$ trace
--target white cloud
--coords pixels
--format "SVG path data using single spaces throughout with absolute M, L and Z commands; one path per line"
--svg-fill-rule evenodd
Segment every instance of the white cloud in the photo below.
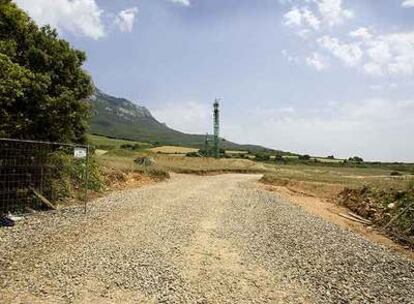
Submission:
M 300 10 L 298 8 L 294 7 L 291 10 L 284 15 L 284 24 L 290 26 L 301 26 L 302 24 L 302 14 Z
M 320 22 L 319 20 L 308 8 L 304 7 L 300 8 L 292 7 L 292 9 L 284 15 L 284 24 L 288 26 L 294 26 L 298 27 L 303 26 L 309 27 L 313 29 L 319 29 Z
M 329 36 L 323 36 L 317 40 L 319 46 L 328 51 L 333 56 L 339 59 L 348 66 L 359 67 L 367 74 L 373 76 L 383 76 L 390 75 L 403 77 L 404 76 L 414 76 L 414 32 L 400 32 L 378 35 L 372 34 L 364 28 L 362 28 L 350 33 L 351 37 L 359 39 L 355 42 L 345 42 L 341 41 L 337 38 Z
M 38 23 L 42 25 L 50 24 L 51 26 L 56 28 L 60 31 L 64 30 L 73 33 L 73 34 L 85 36 L 94 39 L 98 39 L 104 37 L 105 33 L 105 29 L 102 20 L 102 15 L 103 11 L 99 8 L 95 0 L 41 0 L 15 0 L 16 4 L 28 12 L 31 17 Z
M 342 4 L 342 0 L 319 0 L 317 5 L 323 21 L 329 25 L 332 26 L 344 23 L 345 20 L 353 18 L 354 14 L 351 10 L 344 8 Z
M 365 43 L 366 50 L 368 57 L 368 64 L 369 69 L 364 69 L 370 74 L 377 75 L 387 74 L 401 76 L 410 76 L 414 75 L 414 32 L 403 32 L 399 33 L 386 34 L 377 36 Z M 380 71 L 382 73 L 376 73 Z
M 319 30 L 324 25 L 329 26 L 329 27 L 341 24 L 347 20 L 353 18 L 354 14 L 352 11 L 343 7 L 342 0 L 305 0 L 303 6 L 292 6 L 290 10 L 285 14 L 283 23 L 287 26 L 309 28 L 315 30 Z M 313 10 L 310 7 L 311 4 L 316 4 L 317 9 Z
M 392 59 L 392 56 L 390 52 L 390 48 L 389 44 L 385 41 L 381 40 L 374 40 L 368 42 L 367 54 L 372 61 L 379 64 L 384 64 L 388 62 Z
M 137 7 L 133 7 L 133 8 L 126 9 L 121 11 L 118 15 L 115 20 L 115 22 L 119 28 L 121 32 L 131 32 L 132 30 L 136 15 L 138 13 L 138 9 Z
M 402 7 L 409 8 L 414 7 L 414 0 L 406 0 L 402 3 Z
M 306 58 L 306 63 L 310 66 L 319 71 L 325 70 L 328 66 L 325 61 L 325 60 L 321 55 L 317 53 L 313 53 L 312 55 Z
M 321 47 L 327 50 L 334 56 L 342 61 L 348 66 L 354 66 L 358 64 L 361 60 L 363 53 L 361 49 L 357 44 L 349 43 L 345 43 L 340 41 L 336 38 L 328 36 L 324 36 L 320 38 L 319 37 L 318 42 Z
M 211 110 L 210 106 L 199 102 L 189 101 L 187 102 L 174 102 L 163 104 L 159 107 L 153 108 L 151 111 L 156 119 L 167 123 L 171 127 L 183 132 L 203 134 L 211 130 Z
M 283 3 L 291 5 L 291 9 L 284 15 L 283 20 L 284 25 L 295 28 L 296 32 L 307 44 L 308 48 L 315 49 L 315 40 L 317 49 L 316 53 L 328 54 L 338 59 L 347 66 L 356 68 L 365 73 L 372 76 L 391 76 L 406 77 L 414 75 L 414 32 L 398 32 L 381 34 L 371 29 L 374 27 L 360 27 L 348 33 L 347 37 L 340 39 L 333 34 L 331 27 L 343 23 L 354 16 L 353 11 L 344 7 L 343 0 L 299 0 L 297 1 L 284 1 Z M 313 53 L 305 57 L 305 62 L 319 71 L 326 67 Z M 414 0 L 403 1 L 403 6 L 408 7 L 414 6 Z M 325 34 L 329 31 L 329 35 Z
M 349 33 L 349 36 L 355 38 L 361 39 L 363 40 L 367 40 L 372 38 L 372 34 L 370 33 L 369 29 L 364 27 L 361 27 L 356 30 Z
M 228 122 L 223 127 L 223 131 L 229 140 L 247 142 L 265 145 L 284 150 L 323 156 L 333 154 L 340 157 L 348 157 L 354 155 L 359 155 L 368 160 L 401 161 L 413 161 L 412 151 L 414 150 L 414 143 L 411 139 L 411 131 L 414 127 L 414 100 L 392 100 L 378 98 L 349 102 L 336 102 L 314 105 L 308 108 L 304 107 L 292 108 L 288 111 L 284 111 L 280 108 L 249 108 L 244 114 L 245 119 L 242 124 L 238 121 Z M 278 136 L 274 136 L 274 130 L 278 130 Z
M 184 6 L 190 6 L 191 4 L 190 0 L 167 0 L 172 3 L 177 4 Z

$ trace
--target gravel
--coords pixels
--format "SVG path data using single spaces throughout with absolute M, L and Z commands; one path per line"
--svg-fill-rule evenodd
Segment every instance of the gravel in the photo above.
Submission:
M 183 175 L 173 175 L 170 181 L 138 189 L 113 193 L 92 203 L 88 213 L 84 214 L 82 208 L 72 208 L 27 217 L 12 228 L 0 229 L 0 303 L 401 303 L 414 303 L 414 262 L 403 256 L 307 213 L 295 205 L 282 201 L 275 195 L 259 190 L 256 186 L 258 175 L 225 175 L 202 177 Z

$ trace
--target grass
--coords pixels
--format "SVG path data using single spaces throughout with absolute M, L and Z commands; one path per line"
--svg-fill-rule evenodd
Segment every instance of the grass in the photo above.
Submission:
M 282 165 L 278 166 L 270 165 L 266 165 L 272 169 L 264 176 L 264 180 L 268 182 L 280 180 L 291 180 L 303 182 L 335 184 L 341 185 L 345 187 L 359 187 L 364 185 L 385 188 L 400 188 L 405 186 L 413 178 L 409 175 L 395 176 L 391 176 L 392 169 L 384 168 L 364 168 L 342 167 L 316 166 L 314 165 L 310 166 L 302 164 L 294 164 L 290 165 Z
M 140 152 L 118 149 L 112 150 L 102 155 L 96 155 L 99 162 L 104 168 L 118 170 L 125 172 L 130 172 L 139 171 L 144 168 L 133 161 L 138 157 L 145 156 L 153 157 L 156 164 L 150 167 L 166 172 L 197 174 L 230 173 L 263 173 L 267 171 L 265 164 L 243 159 L 224 159 L 202 158 L 194 158 L 174 155 L 158 154 L 150 152 Z
M 177 157 L 164 155 L 156 155 L 155 158 L 157 165 L 166 170 L 178 173 L 207 174 L 212 173 L 224 173 L 228 172 L 241 173 L 262 173 L 266 171 L 265 164 L 254 162 L 250 160 L 240 159 L 225 159 L 203 158 Z
M 143 147 L 147 147 L 150 148 L 151 144 L 134 141 L 118 139 L 115 139 L 107 137 L 89 134 L 88 134 L 87 138 L 89 143 L 94 146 L 98 149 L 105 150 L 120 149 L 122 145 L 139 145 Z

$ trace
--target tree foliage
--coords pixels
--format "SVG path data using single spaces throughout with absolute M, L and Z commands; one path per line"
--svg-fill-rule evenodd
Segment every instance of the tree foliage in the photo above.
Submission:
M 0 137 L 69 142 L 84 142 L 89 118 L 89 106 L 85 99 L 94 91 L 90 76 L 81 68 L 86 58 L 83 52 L 73 49 L 67 41 L 58 38 L 57 32 L 49 26 L 39 27 L 25 13 L 9 0 L 0 0 Z

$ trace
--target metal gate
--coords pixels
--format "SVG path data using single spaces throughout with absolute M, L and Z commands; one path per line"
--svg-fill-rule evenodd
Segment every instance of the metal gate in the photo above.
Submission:
M 65 197 L 65 193 L 59 193 L 59 187 L 63 188 L 65 182 L 69 184 L 72 181 L 63 180 L 63 170 L 72 170 L 62 163 L 62 160 L 66 160 L 81 170 L 77 177 L 74 177 L 76 185 L 76 192 L 82 192 L 82 196 L 86 206 L 88 178 L 89 146 L 47 142 L 26 140 L 4 139 L 0 137 L 0 213 L 26 213 L 30 211 L 47 209 L 47 205 L 50 203 L 49 208 L 62 201 Z M 71 177 L 70 171 L 64 178 Z

